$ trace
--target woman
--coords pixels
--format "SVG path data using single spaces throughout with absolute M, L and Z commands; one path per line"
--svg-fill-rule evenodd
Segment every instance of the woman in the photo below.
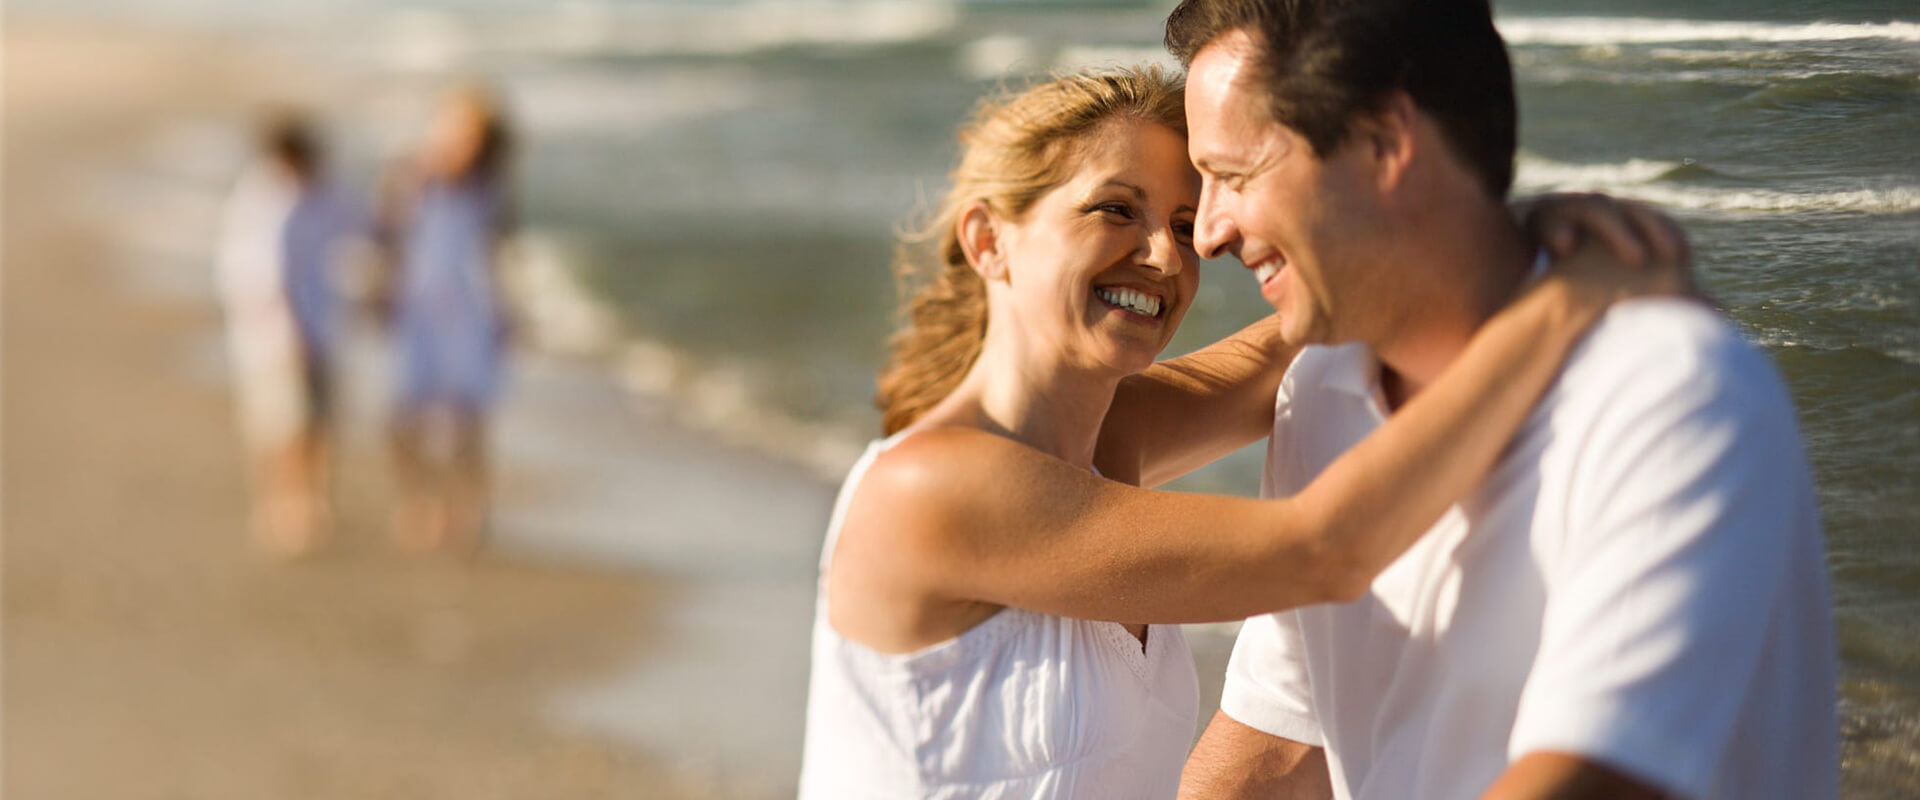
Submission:
M 496 271 L 499 247 L 512 228 L 506 174 L 508 131 L 496 101 L 483 89 L 468 88 L 454 94 L 440 111 L 416 160 L 392 181 L 387 224 L 401 251 L 394 310 L 400 367 L 392 443 L 402 495 L 394 521 L 395 540 L 410 547 L 467 549 L 476 545 L 485 520 L 488 483 L 486 424 L 500 382 L 506 325 Z
M 1293 355 L 1263 322 L 1216 346 L 1245 352 L 1249 376 L 1219 376 L 1245 388 L 1224 396 L 1219 410 L 1242 421 L 1168 462 L 1102 454 L 1098 435 L 1123 379 L 1148 369 L 1171 337 L 1198 286 L 1192 236 L 1199 180 L 1187 163 L 1179 82 L 1155 69 L 1062 78 L 982 111 L 962 135 L 963 156 L 931 234 L 938 237 L 939 274 L 916 298 L 879 387 L 888 435 L 854 466 L 837 504 L 821 560 L 802 797 L 1172 797 L 1194 729 L 1196 678 L 1178 623 L 1239 619 L 1288 607 L 1353 598 L 1488 470 L 1580 334 L 1613 299 L 1636 287 L 1682 286 L 1680 271 L 1622 271 L 1583 251 L 1488 323 L 1456 367 L 1298 496 L 1270 501 L 1147 491 L 1128 484 L 1162 480 L 1260 436 L 1270 424 L 1274 383 Z

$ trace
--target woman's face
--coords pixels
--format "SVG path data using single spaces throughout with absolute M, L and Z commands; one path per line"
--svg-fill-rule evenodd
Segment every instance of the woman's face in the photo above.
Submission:
M 1109 122 L 1081 145 L 1079 169 L 1065 182 L 1046 193 L 1018 220 L 1002 224 L 999 240 L 1006 269 L 1003 300 L 994 310 L 993 323 L 1012 322 L 1025 347 L 1055 355 L 1063 366 L 1130 373 L 1146 369 L 1170 341 L 1198 286 L 1197 260 L 1192 237 L 1201 181 L 1188 162 L 1184 137 L 1160 125 L 1137 119 Z
M 452 101 L 437 115 L 430 127 L 427 136 L 428 159 L 434 172 L 444 177 L 459 177 L 472 169 L 484 144 L 487 122 L 485 110 L 473 102 L 460 97 Z

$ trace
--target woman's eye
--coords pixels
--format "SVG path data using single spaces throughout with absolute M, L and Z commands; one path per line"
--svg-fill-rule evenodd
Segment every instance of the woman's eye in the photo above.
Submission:
M 1112 202 L 1095 205 L 1093 210 L 1127 219 L 1134 219 L 1134 214 L 1132 208 L 1124 203 Z
M 1172 229 L 1177 239 L 1183 243 L 1189 243 L 1193 240 L 1195 229 L 1195 224 L 1190 221 L 1179 221 L 1172 224 Z

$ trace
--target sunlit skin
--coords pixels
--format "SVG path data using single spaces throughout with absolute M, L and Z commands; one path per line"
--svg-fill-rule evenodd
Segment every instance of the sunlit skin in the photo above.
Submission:
M 1192 246 L 1193 222 L 1198 203 L 1199 178 L 1186 162 L 1184 139 L 1154 122 L 1119 120 L 1084 145 L 1083 162 L 1070 179 L 1047 193 L 1019 219 L 994 219 L 989 223 L 997 240 L 979 249 L 974 262 L 988 280 L 990 320 L 986 351 L 1033 374 L 1061 370 L 1091 372 L 1115 379 L 1147 368 L 1171 340 L 1190 303 L 1198 282 L 1197 257 Z M 1113 306 L 1095 294 L 1102 287 L 1131 289 L 1160 299 L 1161 309 L 1153 318 Z M 995 216 L 981 208 L 962 218 L 972 241 L 979 241 L 980 216 Z
M 1199 198 L 1200 179 L 1187 162 L 1185 138 L 1159 124 L 1135 119 L 1113 120 L 1079 144 L 1074 172 L 1016 218 L 993 212 L 983 201 L 966 208 L 958 221 L 963 249 L 987 284 L 989 323 L 981 354 L 959 387 L 920 421 L 921 427 L 962 427 L 994 432 L 1087 470 L 1091 468 L 1099 427 L 1120 380 L 1150 367 L 1176 332 L 1198 286 L 1198 258 L 1192 246 L 1192 228 Z M 929 601 L 834 605 L 834 626 L 901 652 L 950 638 L 998 612 L 999 603 Z M 1116 307 L 1097 296 L 1101 288 L 1127 288 L 1159 299 L 1162 308 L 1153 317 Z M 832 570 L 833 593 L 859 595 L 863 573 L 856 568 Z M 838 559 L 859 559 L 864 542 L 857 533 L 844 539 Z M 1144 625 L 1126 626 L 1137 637 L 1144 636 Z M 913 621 L 903 626 L 889 615 L 904 615 Z
M 1281 313 L 1283 335 L 1294 345 L 1365 339 L 1379 305 L 1362 300 L 1392 294 L 1373 291 L 1386 276 L 1369 266 L 1379 258 L 1366 247 L 1377 239 L 1362 229 L 1381 218 L 1358 147 L 1350 143 L 1318 160 L 1306 138 L 1267 117 L 1258 96 L 1257 78 L 1248 74 L 1250 52 L 1243 34 L 1234 34 L 1202 51 L 1192 65 L 1186 104 L 1191 127 L 1189 152 L 1204 181 L 1196 247 L 1208 258 L 1231 252 L 1258 276 L 1268 266 L 1278 270 L 1259 284 L 1262 296 Z
M 446 179 L 456 179 L 470 172 L 479 156 L 485 139 L 487 122 L 485 110 L 473 100 L 466 98 L 456 98 L 447 105 L 434 120 L 427 133 L 425 151 L 428 168 L 435 177 Z
M 1283 334 L 1291 344 L 1366 343 L 1388 369 L 1383 379 L 1393 406 L 1436 379 L 1483 322 L 1513 299 L 1523 282 L 1533 253 L 1502 201 L 1485 195 L 1465 163 L 1452 154 L 1437 126 L 1402 93 L 1391 94 L 1376 111 L 1354 117 L 1344 140 L 1318 158 L 1302 135 L 1266 116 L 1261 78 L 1252 73 L 1253 40 L 1238 31 L 1224 36 L 1198 53 L 1190 69 L 1186 108 L 1191 128 L 1190 153 L 1205 182 L 1195 241 L 1202 256 L 1233 252 L 1260 278 L 1262 295 L 1281 313 Z

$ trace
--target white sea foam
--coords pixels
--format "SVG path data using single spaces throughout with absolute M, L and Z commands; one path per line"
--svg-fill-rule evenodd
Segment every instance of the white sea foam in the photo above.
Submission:
M 957 56 L 959 71 L 973 80 L 986 80 L 1000 77 L 1037 66 L 1035 44 L 1028 38 L 1006 33 L 994 33 L 975 40 L 962 47 Z
M 662 342 L 624 333 L 614 310 L 582 284 L 575 271 L 577 260 L 563 240 L 538 230 L 520 233 L 514 243 L 513 293 L 534 345 L 552 352 L 599 359 L 608 364 L 624 388 L 640 398 L 659 404 L 679 423 L 738 447 L 764 452 L 805 467 L 822 479 L 837 480 L 858 456 L 865 442 L 864 432 L 847 426 L 800 419 L 760 402 L 754 368 L 744 361 L 706 362 Z
M 1517 161 L 1516 189 L 1523 193 L 1554 191 L 1598 191 L 1676 209 L 1741 213 L 1780 214 L 1803 212 L 1847 212 L 1877 214 L 1894 214 L 1920 210 L 1920 186 L 1861 187 L 1854 189 L 1793 191 L 1753 187 L 1721 187 L 1657 180 L 1682 164 L 1678 162 L 1636 159 L 1615 163 L 1581 164 L 1558 162 L 1523 153 Z
M 740 55 L 788 46 L 872 46 L 924 40 L 953 30 L 960 16 L 954 4 L 937 0 L 809 0 L 785 2 L 763 1 L 734 4 L 617 7 L 574 3 L 561 6 L 553 14 L 458 17 L 450 13 L 415 9 L 389 12 L 375 32 L 384 44 L 378 55 L 391 67 L 412 71 L 439 71 L 457 68 L 473 57 L 487 53 L 574 57 L 593 55 Z
M 741 65 L 722 65 L 708 68 L 693 67 L 656 71 L 643 81 L 612 72 L 542 72 L 513 76 L 507 83 L 515 113 L 534 134 L 594 132 L 636 136 L 664 125 L 677 123 L 747 107 L 756 100 L 756 87 L 751 72 Z
M 1079 71 L 1088 69 L 1137 66 L 1143 64 L 1157 64 L 1163 67 L 1178 70 L 1179 64 L 1162 46 L 1074 46 L 1063 48 L 1055 61 L 1055 68 L 1062 71 Z
M 1608 17 L 1498 17 L 1495 24 L 1509 45 L 1557 45 L 1596 46 L 1710 41 L 1723 42 L 1735 41 L 1779 43 L 1880 39 L 1920 43 L 1920 22 L 1862 23 L 1780 23 Z

